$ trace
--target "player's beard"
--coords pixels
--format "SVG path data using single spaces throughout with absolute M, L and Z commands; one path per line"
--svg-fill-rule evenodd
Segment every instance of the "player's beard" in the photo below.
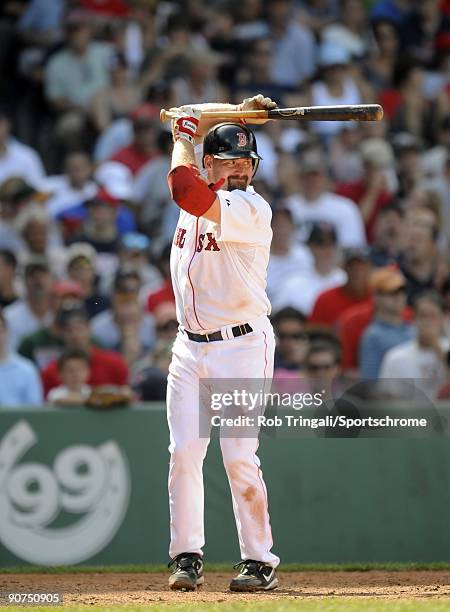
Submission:
M 249 183 L 248 178 L 239 176 L 232 175 L 228 177 L 228 183 L 227 190 L 230 191 L 237 189 L 243 190 L 245 191 L 246 190 Z

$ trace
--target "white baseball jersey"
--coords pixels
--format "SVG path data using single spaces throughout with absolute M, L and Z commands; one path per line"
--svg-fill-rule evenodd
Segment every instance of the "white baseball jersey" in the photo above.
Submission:
M 209 436 L 199 436 L 200 417 L 211 415 L 207 401 L 198 390 L 205 388 L 203 379 L 240 378 L 270 381 L 273 375 L 274 335 L 269 319 L 270 304 L 266 294 L 266 273 L 272 236 L 270 205 L 250 187 L 246 190 L 217 191 L 221 209 L 221 223 L 217 224 L 202 217 L 198 218 L 181 210 L 171 252 L 171 270 L 178 320 L 185 329 L 198 333 L 208 333 L 225 328 L 222 332 L 223 341 L 200 343 L 193 341 L 180 331 L 174 344 L 172 361 L 169 369 L 167 393 L 167 414 L 170 436 L 169 502 L 171 539 L 169 553 L 171 559 L 183 552 L 193 552 L 201 555 L 204 544 L 204 499 L 202 465 L 209 443 Z M 255 559 L 276 567 L 281 560 L 270 551 L 273 543 L 267 504 L 267 493 L 257 454 L 258 440 L 256 436 L 246 439 L 221 436 L 221 452 L 230 485 L 242 559 Z M 251 322 L 253 332 L 237 337 L 229 336 L 227 326 Z M 255 493 L 250 504 L 247 497 L 248 490 Z M 210 385 L 206 385 L 208 396 L 211 391 Z
M 198 218 L 181 210 L 172 246 L 171 257 L 171 270 L 178 320 L 183 327 L 196 333 L 209 333 L 231 324 L 242 324 L 270 313 L 270 303 L 266 294 L 266 276 L 272 236 L 271 222 L 272 212 L 268 203 L 250 186 L 247 190 L 217 191 L 221 209 L 221 221 L 219 225 L 202 217 Z

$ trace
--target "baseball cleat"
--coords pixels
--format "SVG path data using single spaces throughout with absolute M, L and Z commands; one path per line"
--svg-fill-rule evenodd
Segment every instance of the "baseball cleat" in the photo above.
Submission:
M 230 591 L 250 592 L 255 591 L 266 591 L 274 589 L 278 586 L 278 581 L 276 576 L 275 569 L 263 562 L 248 559 L 240 562 L 234 566 L 235 569 L 240 568 L 240 573 L 230 582 Z
M 175 563 L 175 567 L 169 579 L 169 587 L 173 590 L 194 590 L 204 582 L 203 571 L 203 561 L 200 555 L 193 553 L 181 553 L 171 560 L 168 565 L 169 569 Z

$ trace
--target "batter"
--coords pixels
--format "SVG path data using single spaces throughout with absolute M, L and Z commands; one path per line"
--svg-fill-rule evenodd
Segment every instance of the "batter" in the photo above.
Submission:
M 187 106 L 177 109 L 179 115 L 172 123 L 174 146 L 168 182 L 173 198 L 181 209 L 171 251 L 171 272 L 180 329 L 173 347 L 173 356 L 169 372 L 167 397 L 171 455 L 169 477 L 170 526 L 171 538 L 169 553 L 173 570 L 168 582 L 171 588 L 193 590 L 203 583 L 204 510 L 203 463 L 209 442 L 209 435 L 199 434 L 199 417 L 202 389 L 210 378 L 271 380 L 273 372 L 274 334 L 269 320 L 270 304 L 265 291 L 271 237 L 271 206 L 249 185 L 260 160 L 254 135 L 247 125 L 231 123 L 214 124 L 211 120 L 201 119 L 201 110 L 270 109 L 276 106 L 272 100 L 259 95 L 245 100 L 240 106 L 217 104 Z M 237 591 L 273 590 L 278 584 L 275 571 L 280 559 L 271 552 L 272 538 L 267 503 L 267 494 L 257 455 L 258 439 L 225 437 L 220 438 L 222 455 L 231 490 L 242 561 L 235 566 L 240 572 L 231 582 L 230 589 Z M 203 143 L 201 161 L 197 164 L 194 145 Z M 204 181 L 201 170 L 208 176 Z

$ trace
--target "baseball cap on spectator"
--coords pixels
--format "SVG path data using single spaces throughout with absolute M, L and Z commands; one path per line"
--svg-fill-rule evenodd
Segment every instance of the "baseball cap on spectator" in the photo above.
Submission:
M 69 297 L 77 298 L 82 299 L 85 297 L 85 292 L 82 286 L 78 282 L 69 280 L 59 280 L 54 283 L 52 287 L 52 294 L 62 298 Z
M 421 143 L 417 137 L 412 134 L 408 132 L 400 132 L 392 136 L 391 142 L 395 152 L 398 153 L 406 151 L 414 151 L 419 152 L 421 148 Z
M 11 177 L 0 185 L 0 200 L 7 201 L 13 204 L 18 204 L 32 197 L 38 201 L 44 201 L 49 198 L 49 194 L 41 193 L 28 183 L 21 177 Z
M 155 308 L 153 313 L 156 331 L 169 331 L 169 328 L 173 328 L 175 331 L 178 327 L 178 321 L 177 321 L 175 304 L 172 302 L 163 302 Z
M 17 232 L 23 234 L 30 222 L 37 221 L 48 226 L 50 223 L 50 216 L 46 209 L 39 204 L 35 203 L 30 203 L 20 209 L 20 211 L 15 219 L 14 226 Z
M 85 202 L 87 206 L 106 205 L 110 207 L 117 208 L 120 204 L 120 199 L 109 192 L 105 187 L 101 187 L 93 198 Z
M 100 165 L 95 172 L 94 177 L 98 184 L 107 190 L 109 194 L 121 200 L 128 200 L 132 199 L 133 185 L 133 175 L 129 168 L 122 163 L 115 161 L 106 161 Z
M 386 266 L 373 271 L 369 279 L 369 285 L 374 293 L 395 293 L 400 289 L 406 287 L 406 280 L 400 270 L 394 266 Z
M 283 214 L 293 220 L 293 217 L 291 209 L 286 206 L 284 202 L 280 200 L 276 200 L 272 208 L 272 215 L 281 214 Z
M 70 245 L 67 250 L 66 255 L 66 265 L 69 266 L 77 259 L 82 258 L 86 260 L 93 266 L 95 261 L 96 255 L 96 251 L 90 244 L 82 242 L 77 242 Z
M 300 167 L 300 171 L 303 173 L 324 172 L 327 168 L 327 162 L 324 156 L 320 150 L 316 149 L 312 149 L 304 152 L 300 157 L 299 165 Z
M 128 232 L 122 236 L 121 243 L 121 248 L 126 250 L 137 251 L 147 251 L 149 248 L 151 243 L 149 238 L 144 234 L 136 232 Z
M 25 277 L 37 270 L 43 271 L 50 272 L 50 267 L 48 259 L 46 257 L 37 255 L 33 255 L 28 257 L 23 266 L 24 274 Z
M 328 42 L 323 42 L 320 46 L 318 54 L 318 65 L 323 68 L 346 65 L 350 62 L 351 58 L 349 51 L 345 48 Z
M 135 294 L 139 292 L 141 284 L 141 277 L 138 271 L 131 269 L 119 269 L 116 274 L 114 280 L 114 292 L 121 294 Z
M 371 252 L 369 247 L 353 247 L 344 249 L 343 253 L 344 263 L 347 264 L 353 261 L 370 261 Z
M 140 105 L 136 108 L 130 113 L 130 118 L 133 122 L 135 128 L 138 127 L 151 126 L 156 125 L 159 118 L 159 109 L 154 105 L 150 103 L 145 103 Z
M 325 246 L 326 245 L 333 245 L 337 243 L 337 236 L 336 231 L 333 225 L 329 223 L 325 222 L 318 222 L 312 224 L 310 233 L 307 240 L 307 244 L 310 245 L 312 244 Z
M 379 168 L 387 168 L 392 166 L 395 160 L 392 148 L 386 141 L 380 138 L 370 138 L 363 141 L 360 146 L 361 155 L 364 162 L 370 163 L 370 164 Z
M 62 307 L 57 311 L 55 319 L 55 323 L 60 327 L 65 327 L 68 323 L 74 319 L 80 319 L 85 322 L 89 322 L 89 318 L 88 314 L 86 310 L 83 306 L 79 305 L 71 305 L 73 306 Z

